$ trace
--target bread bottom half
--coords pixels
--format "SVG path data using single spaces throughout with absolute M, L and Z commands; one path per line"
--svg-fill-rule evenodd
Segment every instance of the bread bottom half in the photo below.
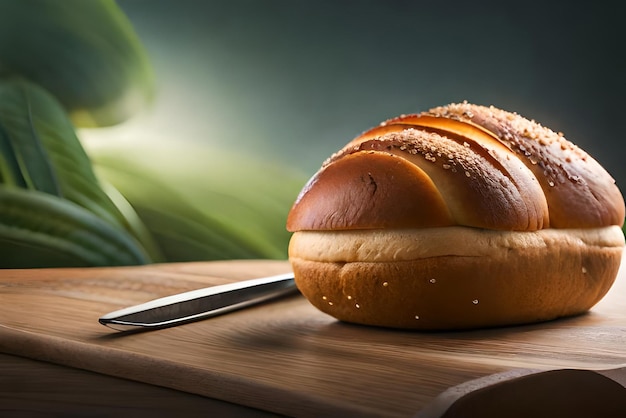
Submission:
M 624 234 L 618 226 L 590 229 L 548 229 L 532 232 L 493 231 L 462 227 L 403 230 L 303 231 L 294 233 L 289 246 L 289 256 L 298 288 L 315 307 L 341 321 L 394 328 L 430 330 L 449 330 L 501 326 L 538 322 L 585 313 L 608 292 L 617 275 L 624 245 Z

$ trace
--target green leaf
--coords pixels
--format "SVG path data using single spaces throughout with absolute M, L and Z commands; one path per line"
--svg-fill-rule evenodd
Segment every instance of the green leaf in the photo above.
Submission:
M 14 184 L 59 196 L 69 195 L 70 199 L 76 195 L 80 185 L 98 184 L 88 158 L 76 136 L 73 127 L 58 102 L 39 86 L 18 78 L 0 80 L 0 136 L 2 155 L 11 163 L 2 171 L 11 173 L 11 177 L 21 179 Z M 55 168 L 58 168 L 63 179 L 58 178 Z
M 286 259 L 290 235 L 285 228 L 287 213 L 306 179 L 305 175 L 281 164 L 263 161 L 238 153 L 224 151 L 189 142 L 176 144 L 150 139 L 151 147 L 146 147 L 141 141 L 107 142 L 89 149 L 97 171 L 104 178 L 114 184 L 133 205 L 161 248 L 167 261 L 181 261 L 254 258 Z
M 150 261 L 131 236 L 124 231 L 109 224 L 83 208 L 69 201 L 39 191 L 20 189 L 0 185 L 0 263 L 0 268 L 20 268 L 74 266 L 106 266 L 143 264 Z
M 2 0 L 0 4 L 0 75 L 19 75 L 41 85 L 57 97 L 67 110 L 76 126 L 102 126 L 116 124 L 125 120 L 153 98 L 154 92 L 154 76 L 145 52 L 129 21 L 113 0 Z
M 0 166 L 1 179 L 4 184 L 46 193 L 75 203 L 118 229 L 126 230 L 134 234 L 155 259 L 159 260 L 159 255 L 150 237 L 142 231 L 143 227 L 137 217 L 132 217 L 127 207 L 124 213 L 103 189 L 92 168 L 91 162 L 76 135 L 73 126 L 59 103 L 46 91 L 33 83 L 16 78 L 0 81 L 0 149 L 1 153 Z

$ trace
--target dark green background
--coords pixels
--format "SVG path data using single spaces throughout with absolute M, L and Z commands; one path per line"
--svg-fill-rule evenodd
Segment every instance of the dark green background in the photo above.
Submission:
M 626 29 L 620 12 L 600 2 L 555 2 L 479 3 L 468 1 L 380 1 L 230 0 L 218 1 L 120 0 L 119 4 L 131 19 L 153 62 L 159 83 L 158 100 L 151 111 L 131 121 L 145 135 L 158 135 L 171 141 L 202 141 L 214 147 L 225 147 L 288 162 L 312 175 L 324 159 L 362 131 L 386 118 L 460 100 L 495 106 L 520 113 L 560 132 L 598 159 L 622 185 L 626 184 L 626 171 L 623 163 Z

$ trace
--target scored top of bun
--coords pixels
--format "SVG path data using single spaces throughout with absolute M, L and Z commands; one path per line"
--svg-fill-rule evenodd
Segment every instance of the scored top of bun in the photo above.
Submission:
M 613 179 L 600 164 L 562 135 L 517 114 L 490 107 L 464 103 L 435 108 L 421 114 L 405 115 L 389 120 L 357 137 L 328 159 L 302 190 L 288 215 L 287 228 L 291 232 L 307 230 L 342 230 L 388 228 L 421 228 L 457 225 L 497 230 L 532 231 L 549 228 L 593 228 L 623 224 L 625 211 L 623 198 Z

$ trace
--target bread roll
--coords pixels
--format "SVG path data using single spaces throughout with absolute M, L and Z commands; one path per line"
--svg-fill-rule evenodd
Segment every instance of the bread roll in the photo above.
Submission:
M 328 159 L 304 187 L 288 214 L 287 229 L 293 233 L 289 248 L 289 257 L 300 292 L 318 309 L 342 321 L 387 327 L 432 330 L 463 329 L 537 322 L 586 312 L 606 294 L 616 277 L 624 245 L 624 200 L 613 179 L 593 158 L 558 134 L 517 114 L 464 102 L 392 119 L 360 135 Z

